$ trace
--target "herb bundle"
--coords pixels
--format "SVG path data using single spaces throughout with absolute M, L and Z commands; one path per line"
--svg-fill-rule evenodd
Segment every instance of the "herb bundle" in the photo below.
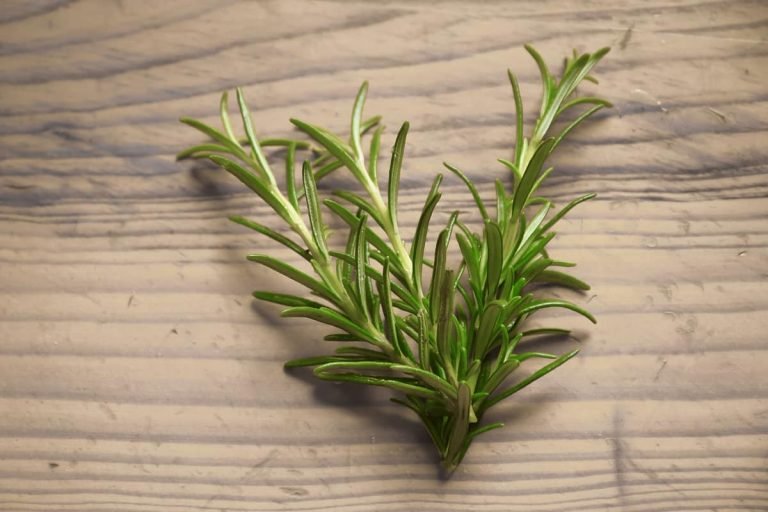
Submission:
M 231 220 L 268 237 L 292 251 L 307 263 L 304 270 L 268 255 L 254 254 L 247 257 L 308 288 L 313 299 L 268 291 L 255 291 L 254 297 L 284 306 L 283 317 L 306 317 L 337 329 L 324 339 L 343 343 L 332 354 L 288 361 L 286 368 L 314 366 L 314 374 L 323 380 L 381 386 L 397 392 L 392 401 L 412 410 L 423 422 L 447 470 L 455 470 L 475 437 L 503 425 L 481 421 L 489 408 L 546 375 L 576 355 L 576 350 L 560 355 L 520 350 L 521 342 L 531 336 L 569 333 L 559 328 L 525 329 L 525 319 L 545 308 L 566 308 L 595 321 L 591 314 L 571 302 L 542 296 L 536 286 L 546 282 L 578 290 L 590 289 L 586 283 L 558 269 L 574 265 L 551 258 L 546 248 L 555 236 L 554 226 L 575 206 L 595 196 L 591 193 L 575 199 L 551 216 L 552 202 L 536 194 L 553 167 L 546 167 L 547 159 L 574 128 L 609 103 L 595 97 L 574 94 L 581 80 L 594 80 L 589 73 L 609 49 L 567 57 L 560 77 L 553 75 L 536 49 L 525 46 L 537 64 L 544 89 L 538 118 L 529 136 L 525 136 L 522 98 L 515 74 L 508 72 L 516 110 L 516 141 L 512 160 L 498 160 L 511 174 L 511 187 L 496 179 L 494 205 L 488 205 L 466 174 L 448 162 L 443 165 L 466 185 L 484 225 L 480 232 L 473 231 L 455 211 L 440 231 L 432 252 L 426 249 L 433 216 L 441 196 L 441 174 L 432 182 L 410 244 L 404 239 L 398 218 L 398 196 L 409 124 L 404 122 L 396 137 L 385 181 L 379 168 L 382 128 L 379 117 L 363 118 L 368 84 L 362 84 L 353 106 L 349 138 L 343 138 L 319 126 L 295 119 L 290 121 L 311 140 L 257 138 L 242 90 L 236 91 L 245 137 L 237 137 L 229 117 L 226 91 L 220 102 L 221 130 L 189 118 L 180 120 L 208 136 L 212 141 L 186 149 L 178 157 L 207 158 L 236 177 L 262 199 L 293 233 L 283 234 L 253 220 L 234 215 Z M 331 198 L 320 199 L 316 182 L 338 169 L 346 169 L 360 186 L 358 190 L 336 190 Z M 334 250 L 329 244 L 328 214 L 336 216 L 348 229 L 345 246 Z M 264 150 L 270 147 L 280 147 L 285 158 L 285 181 L 281 187 Z M 536 358 L 552 360 L 531 374 L 511 384 L 508 379 L 523 361 Z M 583 105 L 587 107 L 556 131 L 553 126 L 561 115 Z M 296 177 L 296 159 L 302 160 L 301 175 Z

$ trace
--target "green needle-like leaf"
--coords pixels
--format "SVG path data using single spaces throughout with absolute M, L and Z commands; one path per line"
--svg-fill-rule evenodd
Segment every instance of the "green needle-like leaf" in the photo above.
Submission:
M 258 140 L 255 135 L 249 110 L 242 89 L 236 88 L 237 98 L 243 124 L 250 147 L 256 161 L 264 172 L 272 186 L 276 186 L 276 181 L 265 156 L 262 150 Z
M 338 300 L 337 294 L 325 284 L 311 277 L 305 273 L 282 261 L 266 255 L 256 254 L 246 256 L 248 260 L 261 264 L 308 288 L 315 293 L 320 296 L 334 302 Z
M 399 349 L 398 332 L 395 315 L 392 302 L 391 291 L 391 285 L 390 264 L 388 259 L 386 259 L 383 266 L 382 280 L 379 284 L 379 292 L 381 299 L 382 312 L 384 317 L 385 335 L 386 337 L 394 347 Z
M 519 167 L 521 163 L 521 158 L 524 147 L 524 110 L 518 81 L 514 73 L 508 69 L 508 78 L 512 87 L 515 106 L 516 118 L 516 132 L 515 155 L 515 165 L 512 169 L 515 173 L 518 180 L 522 177 L 522 172 Z
M 303 165 L 303 180 L 309 220 L 313 238 L 316 245 L 321 255 L 327 258 L 328 254 L 328 249 L 326 243 L 326 229 L 321 215 L 317 190 L 314 176 L 309 161 L 305 161 Z
M 445 456 L 448 470 L 453 470 L 460 461 L 461 449 L 465 441 L 465 438 L 469 430 L 470 414 L 475 415 L 472 411 L 472 397 L 470 388 L 465 382 L 459 383 L 458 394 L 458 403 L 453 421 L 453 425 L 448 442 Z
M 220 101 L 220 118 L 226 134 L 229 139 L 234 141 L 238 140 L 233 130 L 229 116 L 228 99 L 228 91 L 223 91 Z
M 364 161 L 361 138 L 362 136 L 361 132 L 362 116 L 364 106 L 368 88 L 368 83 L 364 82 L 360 88 L 353 108 L 351 126 L 351 134 L 352 146 L 355 156 L 362 165 Z
M 296 144 L 290 144 L 287 149 L 285 166 L 286 174 L 286 186 L 288 199 L 295 210 L 299 211 L 299 202 L 296 188 L 295 173 L 295 162 Z
M 390 221 L 393 225 L 397 224 L 397 203 L 399 191 L 400 179 L 400 175 L 403 161 L 405 144 L 410 123 L 404 122 L 398 134 L 393 148 L 389 172 L 388 205 L 390 216 Z
M 301 306 L 319 308 L 323 306 L 316 302 L 304 298 L 298 297 L 293 295 L 262 291 L 254 291 L 252 295 L 258 299 L 290 307 L 299 307 Z
M 238 144 L 236 140 L 229 139 L 226 135 L 202 122 L 189 118 L 181 118 L 180 122 L 192 127 L 218 142 L 221 146 L 226 147 L 229 152 L 239 158 L 247 159 L 247 155 L 240 145 Z M 181 152 L 177 156 L 178 159 L 183 159 L 188 153 L 189 155 L 191 148 Z
M 315 375 L 322 379 L 336 381 L 351 382 L 385 387 L 411 395 L 426 398 L 441 400 L 440 395 L 432 389 L 418 384 L 407 382 L 393 378 L 389 378 L 365 375 L 354 373 L 336 373 L 336 370 L 347 369 L 355 370 L 366 369 L 381 369 L 379 370 L 391 369 L 393 363 L 382 363 L 380 367 L 373 367 L 373 362 L 359 364 L 342 362 L 332 362 L 316 367 L 314 371 Z
M 249 228 L 262 234 L 267 236 L 288 248 L 303 258 L 309 261 L 311 259 L 307 250 L 303 248 L 296 243 L 285 236 L 275 231 L 268 227 L 246 218 L 239 216 L 230 216 L 229 218 L 231 221 Z
M 488 221 L 490 218 L 478 191 L 475 186 L 467 176 L 458 168 L 444 161 L 443 165 L 461 179 L 467 187 L 470 192 L 477 207 L 484 221 Z
M 440 181 L 436 179 L 431 192 L 427 199 L 419 219 L 411 248 L 410 256 L 413 263 L 413 281 L 416 287 L 420 290 L 421 288 L 423 260 L 428 228 L 435 208 L 442 195 L 437 190 Z
M 595 195 L 597 194 L 592 193 L 586 194 L 574 200 L 569 203 L 564 207 L 545 224 L 542 228 L 542 232 L 546 232 L 550 229 L 562 218 L 571 210 L 576 206 L 597 196 Z
M 548 270 L 544 270 L 537 276 L 537 282 L 542 282 L 556 284 L 573 289 L 585 291 L 590 290 L 590 286 L 587 283 L 567 274 L 558 271 Z
M 374 183 L 378 182 L 377 172 L 381 138 L 383 131 L 383 127 L 379 126 L 375 131 L 371 140 L 369 155 L 368 171 L 371 179 Z
M 366 270 L 368 267 L 368 255 L 367 248 L 368 246 L 365 235 L 367 217 L 364 215 L 360 217 L 355 238 L 354 256 L 355 262 L 356 290 L 361 312 L 364 317 L 369 317 L 368 304 L 368 278 Z
M 536 301 L 532 304 L 521 311 L 520 314 L 528 314 L 541 309 L 556 307 L 568 309 L 580 314 L 588 319 L 593 323 L 596 323 L 596 319 L 589 312 L 578 306 L 567 301 L 559 300 L 543 300 L 539 301 Z
M 386 224 L 386 220 L 381 215 L 379 211 L 363 197 L 353 192 L 345 190 L 334 190 L 334 195 L 348 202 L 364 212 L 373 219 L 382 227 Z
M 291 122 L 298 128 L 306 133 L 320 144 L 337 159 L 350 169 L 358 179 L 362 179 L 363 172 L 360 168 L 359 164 L 344 142 L 340 138 L 321 128 L 296 119 L 291 119 Z
M 177 154 L 176 158 L 180 160 L 186 158 L 206 158 L 214 154 L 221 153 L 225 154 L 230 152 L 230 148 L 223 145 L 210 143 L 208 144 L 203 144 L 191 147 Z
M 285 205 L 272 187 L 261 179 L 235 162 L 224 157 L 216 155 L 209 156 L 211 161 L 217 164 L 229 172 L 236 177 L 253 191 L 277 213 L 283 220 L 288 220 L 290 216 Z
M 339 312 L 329 308 L 321 307 L 321 308 L 301 306 L 287 308 L 282 313 L 282 317 L 303 317 L 312 319 L 322 323 L 336 327 L 362 340 L 378 345 L 382 344 L 381 340 L 377 339 L 374 333 L 370 332 L 344 316 Z
M 492 221 L 488 221 L 485 225 L 485 238 L 487 250 L 486 265 L 486 296 L 488 300 L 492 300 L 495 296 L 500 281 L 503 264 L 503 245 L 501 232 L 497 224 Z
M 505 398 L 512 395 L 521 390 L 560 366 L 578 354 L 578 350 L 575 350 L 561 356 L 557 359 L 538 370 L 528 377 L 522 380 L 516 384 L 495 395 L 491 396 L 481 407 L 482 412 Z

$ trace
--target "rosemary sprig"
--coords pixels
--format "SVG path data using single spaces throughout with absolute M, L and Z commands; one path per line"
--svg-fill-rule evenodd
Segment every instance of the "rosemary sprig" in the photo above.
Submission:
M 402 124 L 392 151 L 384 188 L 378 167 L 381 132 L 380 117 L 363 118 L 368 85 L 362 84 L 352 110 L 349 138 L 344 139 L 322 127 L 292 118 L 291 122 L 312 141 L 257 138 L 242 90 L 237 88 L 237 100 L 246 137 L 236 136 L 229 118 L 227 92 L 222 95 L 220 109 L 223 132 L 193 119 L 181 119 L 213 140 L 184 150 L 177 157 L 207 158 L 229 172 L 257 194 L 286 224 L 294 236 L 279 233 L 253 220 L 235 216 L 230 220 L 268 236 L 308 262 L 304 270 L 261 253 L 247 257 L 306 287 L 314 299 L 266 291 L 254 291 L 254 297 L 284 306 L 283 317 L 306 317 L 338 329 L 325 339 L 345 343 L 331 354 L 286 362 L 286 368 L 311 366 L 319 379 L 387 387 L 398 394 L 391 400 L 412 410 L 422 420 L 440 455 L 444 467 L 450 471 L 460 463 L 474 438 L 503 424 L 482 422 L 486 410 L 570 360 L 578 351 L 559 355 L 518 350 L 526 337 L 569 332 L 556 328 L 524 329 L 526 319 L 545 308 L 566 308 L 595 321 L 592 315 L 574 303 L 542 296 L 532 291 L 537 284 L 551 283 L 579 290 L 590 289 L 586 283 L 558 269 L 574 265 L 550 258 L 546 248 L 555 236 L 554 225 L 575 206 L 595 196 L 591 193 L 575 199 L 551 216 L 552 203 L 536 193 L 553 168 L 545 166 L 550 155 L 576 126 L 610 103 L 599 98 L 574 95 L 581 80 L 594 80 L 589 73 L 609 49 L 568 57 L 559 78 L 553 75 L 535 48 L 525 46 L 540 70 L 543 92 L 539 116 L 529 136 L 525 137 L 521 93 L 515 74 L 508 72 L 516 110 L 516 142 L 512 160 L 498 160 L 512 172 L 511 188 L 496 180 L 495 209 L 486 204 L 467 174 L 449 163 L 443 164 L 465 184 L 483 221 L 482 232 L 474 232 L 454 211 L 439 235 L 430 261 L 425 256 L 427 234 L 439 199 L 442 176 L 438 173 L 428 193 L 410 244 L 403 238 L 398 219 L 398 196 L 409 123 Z M 337 190 L 333 198 L 319 198 L 317 181 L 342 167 L 351 173 L 363 191 Z M 345 247 L 336 251 L 328 245 L 327 211 L 338 217 L 349 228 Z M 281 188 L 263 149 L 272 145 L 285 149 L 285 193 Z M 510 385 L 509 378 L 523 361 L 536 358 L 552 360 L 530 375 Z M 556 132 L 552 127 L 563 113 L 584 105 L 589 107 Z M 454 239 L 458 245 L 460 260 L 456 268 L 447 268 Z M 295 161 L 302 158 L 301 179 L 296 176 Z M 372 131 L 367 153 L 363 136 Z

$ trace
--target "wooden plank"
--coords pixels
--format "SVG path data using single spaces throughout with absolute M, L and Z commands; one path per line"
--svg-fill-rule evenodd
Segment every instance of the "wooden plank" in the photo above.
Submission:
M 768 287 L 768 149 L 764 142 L 768 131 L 768 7 L 763 1 L 637 0 L 478 2 L 389 1 L 371 4 L 355 0 L 256 2 L 50 0 L 6 3 L 0 13 L 0 384 L 0 507 L 5 511 L 166 512 L 176 510 L 276 511 L 283 510 L 395 511 L 659 512 L 768 510 Z M 464 169 L 491 199 L 494 179 L 504 176 L 495 160 L 509 155 L 514 137 L 512 103 L 504 72 L 510 66 L 520 75 L 530 122 L 538 93 L 538 74 L 521 46 L 531 41 L 551 60 L 571 49 L 614 48 L 599 70 L 599 93 L 616 104 L 563 144 L 545 193 L 559 204 L 590 190 L 600 194 L 561 224 L 552 252 L 580 264 L 576 273 L 594 286 L 585 294 L 556 293 L 587 305 L 600 321 L 595 327 L 575 315 L 544 313 L 532 323 L 573 327 L 572 339 L 544 339 L 530 346 L 559 352 L 578 346 L 582 355 L 490 414 L 508 425 L 476 443 L 451 481 L 438 478 L 434 450 L 418 422 L 388 402 L 387 392 L 317 382 L 301 371 L 285 373 L 281 362 L 328 349 L 311 322 L 286 322 L 274 307 L 250 303 L 252 289 L 291 289 L 278 276 L 243 259 L 248 252 L 264 251 L 297 264 L 297 257 L 225 220 L 229 213 L 247 214 L 276 226 L 265 207 L 227 175 L 197 164 L 175 162 L 174 153 L 201 138 L 176 120 L 190 115 L 215 123 L 220 90 L 245 85 L 259 134 L 291 134 L 288 117 L 302 117 L 344 132 L 356 87 L 366 78 L 371 84 L 368 112 L 385 114 L 384 148 L 390 147 L 400 122 L 411 121 L 400 212 L 405 234 L 411 236 L 429 182 L 447 160 Z M 473 208 L 462 185 L 449 175 L 437 219 Z M 339 173 L 320 185 L 323 193 L 350 181 Z M 468 225 L 479 226 L 479 218 L 465 214 Z

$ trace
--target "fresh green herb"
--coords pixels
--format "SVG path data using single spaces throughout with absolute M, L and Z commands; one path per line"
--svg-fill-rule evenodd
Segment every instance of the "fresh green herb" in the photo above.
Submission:
M 578 290 L 590 289 L 587 284 L 554 268 L 574 266 L 551 258 L 546 249 L 555 235 L 553 227 L 568 211 L 595 194 L 578 197 L 548 218 L 553 204 L 536 193 L 552 169 L 545 162 L 570 131 L 609 103 L 599 98 L 574 95 L 581 80 L 595 81 L 589 74 L 608 49 L 567 57 L 560 77 L 554 76 L 536 50 L 525 46 L 539 68 L 544 90 L 539 115 L 529 137 L 524 135 L 523 106 L 517 78 L 509 71 L 516 112 L 516 142 L 512 159 L 498 161 L 511 172 L 511 188 L 496 180 L 495 208 L 488 206 L 466 173 L 449 163 L 443 164 L 465 184 L 483 221 L 482 231 L 474 232 L 455 211 L 440 232 L 431 259 L 426 255 L 427 236 L 440 197 L 441 174 L 436 177 L 428 193 L 410 244 L 403 238 L 398 219 L 398 198 L 409 124 L 402 124 L 392 151 L 385 188 L 378 167 L 381 132 L 380 117 L 364 119 L 363 113 L 368 87 L 364 82 L 353 105 L 349 137 L 343 138 L 322 127 L 292 118 L 291 122 L 312 140 L 258 139 L 241 89 L 236 96 L 246 137 L 236 137 L 229 118 L 227 93 L 222 94 L 220 109 L 223 132 L 193 119 L 180 120 L 207 135 L 213 141 L 184 150 L 178 157 L 206 158 L 228 171 L 258 195 L 291 228 L 292 238 L 242 216 L 230 219 L 267 236 L 307 260 L 303 270 L 281 260 L 257 253 L 247 257 L 306 287 L 315 299 L 264 291 L 253 292 L 256 298 L 285 306 L 283 317 L 306 317 L 339 330 L 325 339 L 345 343 L 330 355 L 288 361 L 286 368 L 313 366 L 316 377 L 325 380 L 387 387 L 398 394 L 391 400 L 412 410 L 422 420 L 447 470 L 456 469 L 474 438 L 503 424 L 482 422 L 487 409 L 542 377 L 575 356 L 577 350 L 560 355 L 521 351 L 519 347 L 530 336 L 568 333 L 558 328 L 524 329 L 525 322 L 534 312 L 548 308 L 566 308 L 595 321 L 591 314 L 575 304 L 533 293 L 535 286 L 549 282 Z M 361 188 L 334 192 L 337 199 L 320 198 L 316 182 L 341 167 L 349 171 Z M 329 247 L 328 211 L 339 218 L 349 230 L 343 250 Z M 285 157 L 285 184 L 283 192 L 264 152 L 265 147 L 281 147 Z M 538 358 L 552 361 L 514 384 L 508 379 L 523 361 Z M 588 108 L 555 131 L 554 124 L 567 110 L 584 105 Z M 294 162 L 303 160 L 299 183 Z M 363 138 L 372 131 L 367 155 Z

